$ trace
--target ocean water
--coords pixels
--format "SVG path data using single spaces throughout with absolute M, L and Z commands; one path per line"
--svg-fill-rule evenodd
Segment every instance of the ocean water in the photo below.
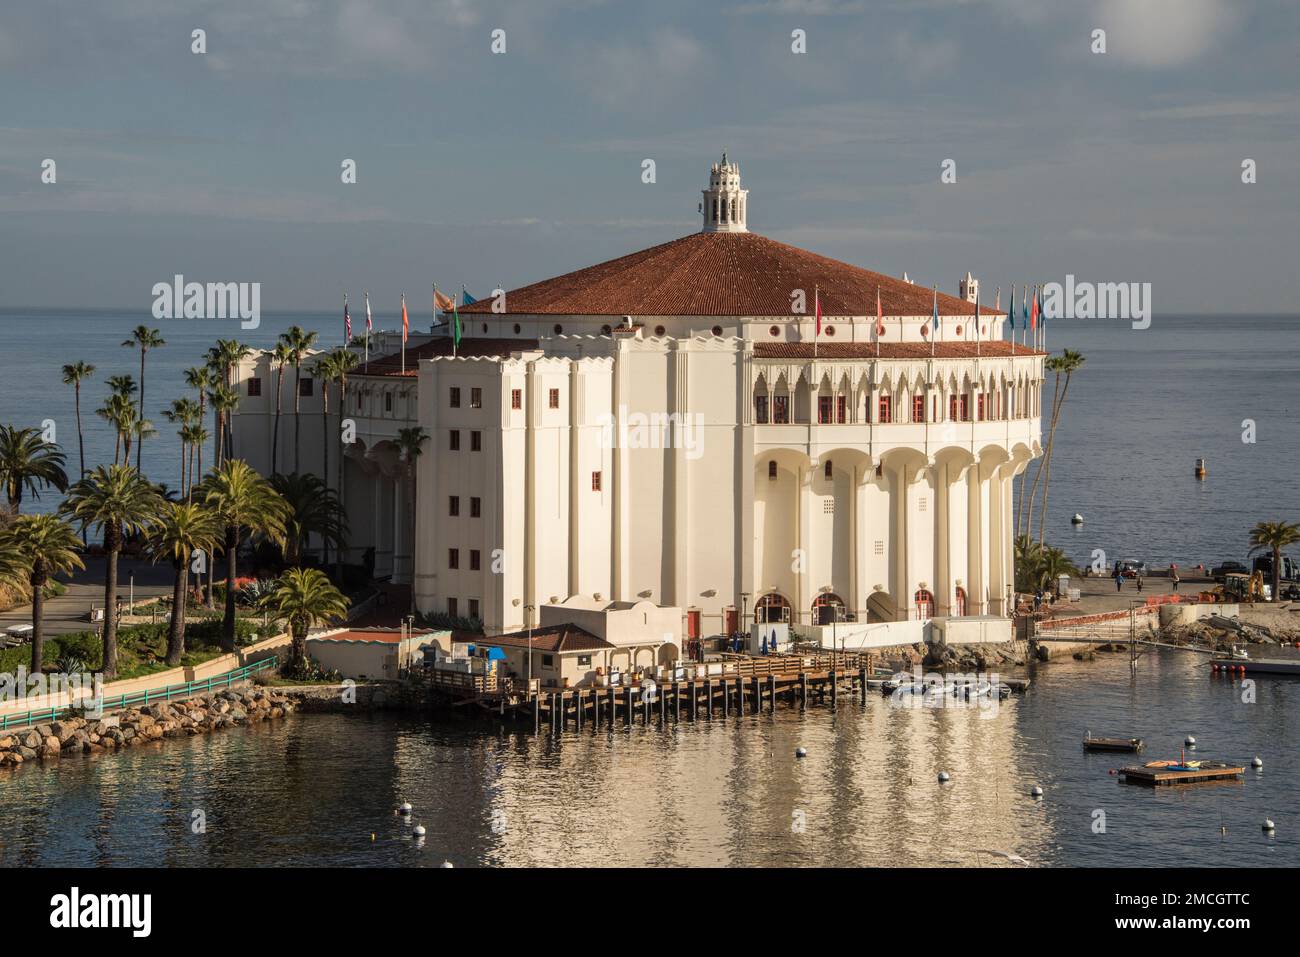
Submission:
M 1245 557 L 1249 527 L 1263 519 L 1300 519 L 1300 317 L 1155 317 L 1149 330 L 1116 321 L 1053 321 L 1049 330 L 1049 349 L 1073 348 L 1085 354 L 1086 364 L 1072 380 L 1061 418 L 1051 476 L 1047 536 L 1078 562 L 1090 562 L 1095 549 L 1105 551 L 1107 559 L 1136 558 L 1159 564 L 1176 561 L 1185 566 Z M 216 338 L 236 338 L 258 349 L 273 345 L 279 333 L 295 323 L 318 331 L 326 345 L 342 343 L 342 317 L 320 313 L 266 314 L 256 330 L 242 330 L 235 320 L 154 320 L 146 314 L 105 311 L 0 311 L 0 422 L 31 425 L 53 418 L 74 473 L 77 461 L 73 392 L 59 377 L 62 365 L 80 358 L 97 366 L 95 376 L 84 385 L 82 409 L 88 463 L 112 461 L 112 428 L 93 414 L 106 394 L 105 378 L 122 372 L 138 377 L 139 353 L 119 345 L 140 322 L 159 328 L 168 345 L 149 353 L 146 366 L 146 411 L 160 433 L 144 443 L 144 467 L 150 476 L 175 488 L 180 480 L 179 442 L 160 412 L 175 398 L 186 394 L 183 370 L 199 363 Z M 1197 481 L 1192 473 L 1196 458 L 1208 459 L 1209 480 Z M 395 316 L 376 316 L 376 327 L 399 328 Z M 1254 442 L 1242 442 L 1246 419 L 1254 423 Z M 45 496 L 33 509 L 53 508 L 58 497 Z M 1077 511 L 1086 521 L 1077 528 L 1068 521 Z
M 1300 866 L 1300 816 L 1294 798 L 1300 777 L 1300 755 L 1288 744 L 1300 734 L 1300 681 L 1262 677 L 1249 704 L 1238 681 L 1211 677 L 1203 655 L 1161 650 L 1145 656 L 1133 673 L 1124 654 L 1083 663 L 1067 660 L 1031 668 L 1032 685 L 993 711 L 893 708 L 880 693 L 802 711 L 783 702 L 771 713 L 678 724 L 570 730 L 555 738 L 489 719 L 426 718 L 416 714 L 305 715 L 201 737 L 166 740 L 120 753 L 0 772 L 0 866 L 433 866 L 831 866 L 1008 866 L 1007 853 L 1038 866 Z M 1185 734 L 1198 737 L 1197 759 L 1265 762 L 1238 781 L 1158 789 L 1122 782 L 1112 772 L 1134 756 L 1083 753 L 1080 742 L 1085 733 L 1142 736 L 1149 745 L 1139 760 L 1177 757 Z M 415 807 L 409 824 L 393 813 L 403 800 Z M 195 810 L 204 812 L 206 832 L 191 829 Z M 412 837 L 411 823 L 427 827 L 423 842 Z M 1266 817 L 1276 821 L 1276 833 L 1261 831 Z M 1046 792 L 1038 802 L 1028 792 L 1035 784 Z

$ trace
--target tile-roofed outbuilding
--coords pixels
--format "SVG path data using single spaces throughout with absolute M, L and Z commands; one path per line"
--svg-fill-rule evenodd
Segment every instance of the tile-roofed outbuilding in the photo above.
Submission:
M 526 315 L 791 317 L 792 290 L 805 290 L 807 316 L 814 313 L 814 290 L 819 294 L 823 316 L 874 316 L 878 288 L 884 316 L 928 316 L 933 310 L 933 290 L 833 259 L 753 233 L 701 232 L 505 293 L 505 314 Z M 937 299 L 942 316 L 973 315 L 974 303 L 940 293 Z M 462 314 L 491 313 L 493 301 L 485 299 L 460 309 Z
M 495 645 L 522 648 L 527 648 L 531 645 L 534 650 L 555 653 L 579 651 L 595 651 L 613 649 L 614 645 L 576 625 L 564 624 L 534 628 L 531 632 L 523 630 L 490 637 L 478 637 L 475 642 L 489 647 Z

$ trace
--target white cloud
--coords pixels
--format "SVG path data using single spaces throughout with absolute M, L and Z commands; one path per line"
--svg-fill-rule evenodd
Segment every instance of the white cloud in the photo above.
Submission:
M 1148 68 L 1162 68 L 1181 65 L 1200 56 L 1233 30 L 1236 18 L 1225 0 L 1098 0 L 1096 11 L 1097 25 L 1107 31 L 1108 53 L 1125 63 Z

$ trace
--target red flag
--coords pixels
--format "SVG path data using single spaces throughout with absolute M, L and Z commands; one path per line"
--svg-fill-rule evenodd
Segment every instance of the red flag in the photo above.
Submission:
M 409 320 L 404 295 L 401 296 L 402 315 L 402 328 L 403 334 L 402 341 L 406 342 L 408 337 L 409 329 Z
M 1037 286 L 1031 307 L 1030 323 L 1030 327 L 1033 331 L 1037 329 L 1037 322 L 1039 314 L 1039 305 L 1037 291 Z

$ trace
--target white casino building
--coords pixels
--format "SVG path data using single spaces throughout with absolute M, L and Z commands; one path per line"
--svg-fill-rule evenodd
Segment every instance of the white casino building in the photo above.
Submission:
M 940 329 L 932 329 L 933 291 L 749 233 L 748 192 L 725 154 L 703 193 L 700 232 L 482 301 L 462 310 L 465 336 L 455 357 L 448 337 L 411 339 L 403 373 L 396 353 L 374 358 L 349 378 L 344 415 L 356 423 L 356 442 L 346 448 L 343 494 L 352 528 L 352 562 L 371 549 L 377 575 L 411 583 L 419 610 L 479 616 L 490 634 L 537 623 L 536 609 L 578 594 L 602 602 L 652 601 L 686 610 L 686 633 L 715 634 L 753 616 L 815 625 L 831 606 L 863 622 L 968 615 L 1006 615 L 1013 578 L 1012 481 L 1039 452 L 1043 353 L 1004 340 L 1004 316 L 985 303 L 974 331 L 978 285 L 967 274 L 957 298 L 939 294 Z M 265 355 L 241 366 L 236 452 L 262 471 L 269 470 L 275 375 Z M 303 385 L 302 469 L 321 470 L 320 387 Z M 412 483 L 392 444 L 399 429 L 419 425 L 429 434 Z M 280 428 L 280 467 L 293 463 L 292 368 Z M 329 482 L 336 487 L 338 446 L 330 449 Z M 883 314 L 883 335 L 875 331 L 877 289 Z M 816 337 L 815 298 L 824 315 Z

